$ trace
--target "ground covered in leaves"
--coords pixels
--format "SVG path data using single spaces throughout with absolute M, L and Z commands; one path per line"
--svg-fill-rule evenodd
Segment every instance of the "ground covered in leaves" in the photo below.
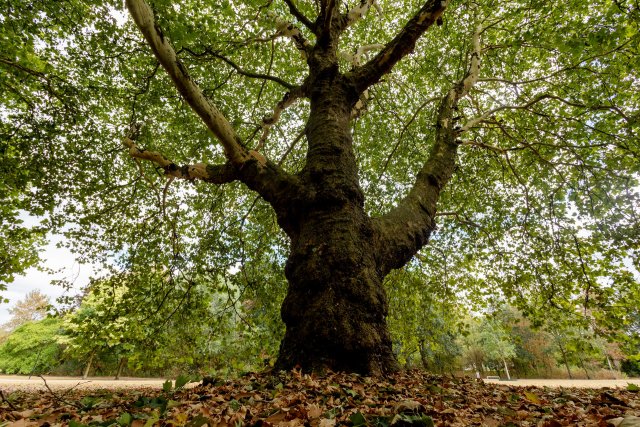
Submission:
M 382 379 L 343 374 L 329 374 L 325 376 L 307 375 L 295 372 L 273 374 L 250 374 L 232 381 L 208 381 L 206 385 L 176 389 L 170 385 L 163 390 L 75 390 L 34 393 L 19 392 L 3 393 L 0 408 L 0 427 L 68 425 L 72 427 L 92 426 L 147 427 L 155 425 L 197 427 L 205 426 L 302 426 L 321 427 L 346 426 L 548 426 L 609 426 L 626 427 L 640 426 L 640 394 L 637 387 L 631 386 L 627 389 L 527 388 L 504 385 L 492 385 L 471 379 L 436 376 L 416 371 L 404 372 Z

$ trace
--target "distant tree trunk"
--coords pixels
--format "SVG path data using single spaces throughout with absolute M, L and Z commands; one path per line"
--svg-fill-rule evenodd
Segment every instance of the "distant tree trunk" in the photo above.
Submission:
M 591 379 L 588 371 L 585 365 L 584 364 L 583 358 L 579 356 L 578 359 L 581 367 L 584 371 L 586 375 L 587 379 Z
M 605 354 L 608 366 L 612 374 L 614 379 L 617 379 L 617 374 L 613 367 L 610 359 L 608 354 Z
M 89 356 L 87 363 L 83 372 L 82 379 L 87 379 L 91 368 L 96 350 L 92 350 L 92 351 Z
M 425 349 L 424 348 L 424 341 L 421 340 L 419 343 L 419 352 L 423 369 L 428 370 L 429 370 L 429 364 Z
M 510 373 L 507 364 L 506 360 L 503 357 L 502 359 L 506 375 L 508 380 L 511 380 Z
M 114 379 L 117 380 L 119 380 L 123 369 L 126 362 L 126 357 L 121 357 L 119 363 L 116 374 Z
M 563 362 L 567 370 L 568 375 L 570 379 L 573 379 L 570 368 L 568 362 L 566 352 L 564 348 L 561 344 L 558 344 L 558 346 L 561 352 L 563 358 Z

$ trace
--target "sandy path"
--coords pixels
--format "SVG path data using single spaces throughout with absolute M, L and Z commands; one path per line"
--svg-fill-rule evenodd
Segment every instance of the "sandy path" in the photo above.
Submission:
M 603 388 L 607 387 L 612 388 L 619 387 L 626 388 L 629 382 L 640 386 L 640 379 L 636 378 L 637 379 L 623 379 L 615 380 L 611 379 L 599 380 L 592 380 L 576 379 L 572 380 L 560 379 L 522 379 L 511 381 L 489 380 L 483 380 L 487 383 L 514 386 L 525 386 L 548 387 L 567 387 L 590 388 Z
M 66 390 L 71 388 L 78 389 L 106 389 L 139 388 L 148 388 L 161 389 L 165 379 L 155 378 L 151 379 L 147 378 L 122 378 L 116 381 L 111 377 L 91 377 L 85 380 L 79 377 L 59 377 L 45 376 L 46 384 L 53 390 Z M 22 390 L 35 391 L 43 391 L 47 390 L 43 380 L 39 377 L 34 376 L 30 379 L 26 376 L 0 376 L 0 388 L 4 391 Z
M 79 377 L 53 377 L 45 376 L 46 382 L 52 390 L 83 389 L 102 389 L 143 388 L 161 389 L 165 379 L 157 378 L 152 379 L 144 378 L 123 378 L 117 381 L 110 377 L 92 377 L 84 381 Z M 628 383 L 633 383 L 640 386 L 640 379 L 606 380 L 572 380 L 550 379 L 522 379 L 513 381 L 483 380 L 487 383 L 514 386 L 560 387 L 573 387 L 590 388 L 619 387 L 626 388 Z M 0 376 L 0 389 L 6 392 L 17 390 L 42 391 L 46 390 L 43 380 L 37 376 L 30 379 L 25 376 Z

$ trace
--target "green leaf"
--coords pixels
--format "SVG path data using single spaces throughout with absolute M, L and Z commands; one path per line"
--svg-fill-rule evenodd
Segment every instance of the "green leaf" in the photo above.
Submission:
M 100 400 L 99 398 L 91 396 L 84 396 L 80 401 L 84 409 L 90 409 L 94 407 Z
M 175 389 L 179 389 L 183 387 L 190 382 L 190 377 L 183 374 L 180 374 L 175 381 Z
M 118 417 L 116 421 L 117 421 L 118 425 L 122 427 L 126 427 L 130 425 L 132 423 L 133 419 L 132 415 L 128 413 L 125 412 Z
M 170 392 L 173 388 L 173 384 L 171 380 L 166 380 L 163 384 L 162 388 L 164 392 Z
M 181 403 L 177 401 L 172 400 L 168 400 L 167 403 L 166 408 L 169 409 L 176 407 L 181 406 Z
M 633 383 L 628 383 L 627 386 L 626 390 L 632 392 L 636 392 L 640 391 L 640 387 L 637 385 Z
M 367 425 L 366 419 L 362 413 L 360 412 L 356 412 L 349 417 L 350 422 L 353 427 L 363 426 Z

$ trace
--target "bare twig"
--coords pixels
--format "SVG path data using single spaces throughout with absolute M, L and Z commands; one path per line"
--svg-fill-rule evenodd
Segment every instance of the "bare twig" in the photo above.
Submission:
M 6 398 L 2 390 L 0 388 L 0 397 L 2 400 L 3 401 L 7 403 L 7 404 L 12 410 L 17 411 L 19 410 L 11 401 Z
M 68 405 L 80 409 L 82 408 L 82 406 L 77 404 L 78 403 L 68 401 L 59 396 L 51 389 L 43 375 L 39 375 L 39 376 L 43 381 L 45 386 L 53 398 L 58 402 L 62 404 Z M 69 392 L 68 391 L 63 394 L 63 396 L 67 394 Z M 79 383 L 78 383 L 74 388 L 81 384 Z

